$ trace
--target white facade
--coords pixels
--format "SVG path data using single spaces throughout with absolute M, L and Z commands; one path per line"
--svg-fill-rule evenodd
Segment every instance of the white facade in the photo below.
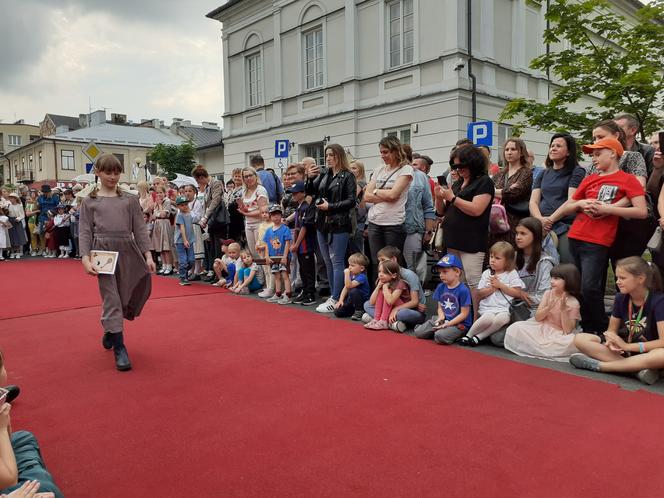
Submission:
M 364 161 L 369 172 L 379 164 L 378 141 L 388 133 L 396 133 L 418 152 L 434 158 L 433 176 L 446 168 L 451 147 L 466 134 L 467 123 L 472 121 L 470 81 L 467 68 L 467 0 L 231 0 L 207 16 L 222 22 L 224 86 L 224 158 L 226 175 L 234 168 L 245 165 L 249 156 L 259 151 L 268 161 L 274 157 L 274 139 L 288 139 L 296 144 L 291 151 L 291 163 L 307 155 L 321 156 L 324 141 L 340 143 L 355 157 Z M 497 161 L 500 146 L 510 133 L 509 125 L 496 122 L 507 100 L 523 96 L 545 102 L 550 92 L 548 78 L 528 68 L 529 61 L 547 50 L 542 40 L 546 0 L 472 0 L 472 70 L 477 79 L 477 120 L 494 121 L 494 145 L 491 159 Z M 528 130 L 523 137 L 536 154 L 537 164 L 544 161 L 550 134 Z M 628 0 L 618 3 L 622 14 L 630 14 L 640 3 Z

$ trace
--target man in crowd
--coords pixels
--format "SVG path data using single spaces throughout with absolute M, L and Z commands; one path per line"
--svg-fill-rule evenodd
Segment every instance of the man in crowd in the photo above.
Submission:
M 283 198 L 284 190 L 283 185 L 281 181 L 274 172 L 269 171 L 265 169 L 265 165 L 263 157 L 260 155 L 255 155 L 250 158 L 250 165 L 256 170 L 262 186 L 267 190 L 270 205 L 280 203 L 282 196 Z
M 422 172 L 428 176 L 432 165 L 433 165 L 433 160 L 428 156 L 415 153 L 414 152 L 412 164 L 413 168 L 418 170 Z M 436 184 L 432 178 L 428 177 L 428 182 L 430 186 L 432 198 L 434 194 L 434 189 Z
M 640 123 L 632 114 L 624 113 L 615 117 L 615 122 L 624 130 L 626 137 L 626 150 L 638 152 L 643 156 L 645 161 L 648 175 L 650 175 L 653 169 L 653 157 L 655 152 L 655 148 L 649 145 L 638 142 L 637 135 L 640 129 Z

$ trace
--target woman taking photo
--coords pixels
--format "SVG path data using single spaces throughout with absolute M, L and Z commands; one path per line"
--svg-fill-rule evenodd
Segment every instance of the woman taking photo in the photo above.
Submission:
M 495 192 L 494 185 L 487 173 L 487 160 L 484 154 L 473 145 L 462 145 L 451 152 L 450 167 L 458 172 L 460 179 L 453 183 L 452 188 L 444 188 L 439 185 L 435 187 L 435 201 L 437 213 L 444 215 L 443 225 L 444 241 L 449 253 L 453 254 L 460 258 L 463 264 L 465 277 L 473 297 L 474 309 L 477 310 L 477 287 L 482 273 L 484 257 L 487 250 L 490 211 Z
M 378 264 L 377 252 L 384 247 L 389 246 L 396 247 L 403 254 L 404 243 L 407 235 L 403 224 L 405 220 L 408 188 L 413 178 L 413 168 L 408 162 L 401 144 L 397 137 L 389 136 L 382 139 L 379 143 L 380 156 L 384 163 L 373 175 L 371 180 L 367 186 L 364 196 L 364 201 L 371 204 L 367 215 L 368 225 L 368 235 L 371 260 L 375 268 Z
M 531 215 L 540 220 L 546 233 L 553 231 L 558 237 L 558 249 L 561 263 L 574 263 L 570 252 L 567 234 L 575 215 L 565 215 L 561 208 L 566 201 L 571 198 L 585 176 L 587 171 L 578 164 L 577 157 L 577 145 L 575 139 L 567 133 L 556 133 L 551 138 L 548 155 L 545 161 L 546 168 L 543 173 L 538 176 L 534 183 L 529 205 Z
M 316 219 L 317 239 L 321 254 L 323 258 L 331 288 L 331 297 L 316 308 L 316 312 L 327 313 L 333 313 L 344 284 L 345 257 L 350 235 L 353 231 L 352 220 L 353 211 L 356 207 L 356 197 L 357 189 L 355 177 L 350 171 L 347 155 L 340 144 L 329 144 L 325 150 L 327 169 L 321 174 L 317 165 L 310 165 L 307 172 L 308 178 L 305 192 L 313 197 L 313 201 L 317 209 Z
M 508 241 L 514 246 L 517 225 L 522 218 L 529 216 L 529 200 L 531 195 L 533 175 L 528 165 L 528 156 L 526 144 L 521 139 L 513 137 L 507 140 L 503 147 L 503 158 L 505 166 L 493 179 L 495 187 L 495 197 L 501 200 L 501 204 L 505 207 L 509 225 L 509 232 L 502 234 L 495 234 L 490 237 L 489 246 L 500 240 Z

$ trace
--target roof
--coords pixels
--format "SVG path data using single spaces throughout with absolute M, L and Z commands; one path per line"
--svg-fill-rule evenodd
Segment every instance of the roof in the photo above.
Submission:
M 67 126 L 71 131 L 76 130 L 80 128 L 79 118 L 77 117 L 66 116 L 46 113 L 46 116 L 50 118 L 56 128 L 60 126 Z
M 83 128 L 73 131 L 56 134 L 45 138 L 52 139 L 86 142 L 94 141 L 99 143 L 129 145 L 137 146 L 152 147 L 158 144 L 175 145 L 179 145 L 185 142 L 185 139 L 172 133 L 167 129 L 158 129 L 146 127 L 139 127 L 119 125 L 104 123 L 97 126 Z
M 227 0 L 225 4 L 222 5 L 216 9 L 206 14 L 206 17 L 213 19 L 220 13 L 229 8 L 239 3 L 244 0 Z
M 219 145 L 222 141 L 222 130 L 221 130 L 190 126 L 186 126 L 178 125 L 178 130 L 190 137 L 197 148 L 202 147 L 206 147 L 214 145 Z

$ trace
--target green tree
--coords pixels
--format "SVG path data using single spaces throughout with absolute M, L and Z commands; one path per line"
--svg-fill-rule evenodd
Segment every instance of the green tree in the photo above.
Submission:
M 175 145 L 157 144 L 153 150 L 149 154 L 148 160 L 158 163 L 160 172 L 161 170 L 173 179 L 177 173 L 185 175 L 190 175 L 192 170 L 196 163 L 194 159 L 196 151 L 194 144 L 190 141 L 179 145 Z
M 522 98 L 509 102 L 501 112 L 500 120 L 518 119 L 517 129 L 527 125 L 539 130 L 552 131 L 567 131 L 589 140 L 593 123 L 605 119 L 609 119 L 622 112 L 633 114 L 641 124 L 641 139 L 645 141 L 647 134 L 658 129 L 658 117 L 655 111 L 661 109 L 664 86 L 664 0 L 656 0 L 636 11 L 636 22 L 627 21 L 613 10 L 606 0 L 582 0 L 575 2 L 564 0 L 552 0 L 546 15 L 549 26 L 544 33 L 544 41 L 551 49 L 548 53 L 536 58 L 530 63 L 530 67 L 547 73 L 555 83 L 551 83 L 552 96 L 548 104 Z M 593 96 L 597 101 L 590 105 L 584 102 L 586 96 Z

